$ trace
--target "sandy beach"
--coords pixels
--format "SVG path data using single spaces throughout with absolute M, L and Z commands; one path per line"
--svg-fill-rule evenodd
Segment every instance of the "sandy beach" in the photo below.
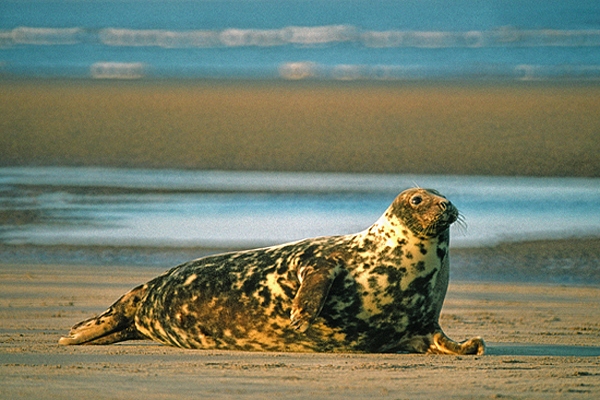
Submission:
M 479 249 L 452 249 L 451 282 L 440 321 L 447 334 L 457 340 L 480 335 L 488 342 L 488 355 L 474 356 L 255 353 L 182 350 L 142 341 L 106 346 L 63 347 L 56 344 L 74 323 L 101 312 L 128 289 L 161 273 L 166 268 L 153 266 L 83 265 L 64 261 L 67 251 L 73 260 L 79 248 L 0 245 L 0 398 L 35 398 L 178 399 L 185 398 L 230 399 L 355 398 L 425 399 L 438 398 L 600 398 L 600 239 L 587 239 L 514 243 Z M 133 168 L 367 172 L 386 173 L 600 177 L 600 85 L 593 83 L 514 82 L 510 83 L 416 83 L 208 81 L 150 81 L 6 80 L 0 80 L 0 166 L 99 166 Z M 48 254 L 47 261 L 6 263 L 1 254 Z M 103 253 L 130 251 L 134 258 L 136 249 L 102 249 Z M 20 216 L 8 216 L 0 224 L 12 224 Z
M 117 266 L 0 265 L 0 375 L 2 379 L 1 398 L 136 398 L 153 399 L 176 398 L 302 398 L 306 397 L 343 399 L 353 398 L 596 398 L 600 393 L 600 288 L 565 285 L 451 282 L 440 323 L 451 337 L 458 339 L 479 335 L 488 340 L 488 354 L 483 356 L 461 356 L 259 353 L 189 350 L 171 348 L 152 342 L 138 341 L 108 346 L 63 347 L 57 344 L 57 339 L 78 321 L 101 311 L 128 289 L 158 274 L 161 269 Z
M 8 80 L 0 80 L 0 166 L 29 165 L 98 166 L 240 170 L 313 171 L 477 175 L 600 176 L 598 129 L 600 125 L 600 85 L 594 82 L 380 82 L 192 81 L 150 81 Z

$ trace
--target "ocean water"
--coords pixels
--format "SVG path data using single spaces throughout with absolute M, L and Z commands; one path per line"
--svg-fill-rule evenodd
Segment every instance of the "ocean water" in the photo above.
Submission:
M 6 248 L 19 245 L 89 247 L 96 246 L 166 248 L 174 247 L 237 248 L 274 244 L 315 236 L 353 233 L 365 229 L 381 215 L 402 190 L 415 186 L 437 188 L 458 207 L 467 226 L 453 225 L 451 247 L 486 246 L 509 241 L 600 236 L 600 178 L 531 178 L 311 173 L 241 172 L 91 168 L 25 167 L 20 168 L 0 168 L 0 244 Z
M 600 3 L 596 0 L 457 0 L 449 2 L 444 0 L 158 0 L 3 0 L 0 4 L 0 75 L 15 76 L 95 78 L 99 79 L 188 78 L 377 79 L 405 80 L 460 78 L 497 79 L 600 79 Z

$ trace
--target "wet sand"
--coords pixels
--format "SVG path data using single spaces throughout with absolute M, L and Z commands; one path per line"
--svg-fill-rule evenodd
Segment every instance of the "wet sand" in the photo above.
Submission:
M 320 171 L 434 174 L 564 176 L 600 176 L 600 142 L 597 135 L 600 124 L 600 85 L 593 82 L 505 82 L 501 83 L 433 82 L 296 82 L 274 81 L 136 81 L 130 82 L 71 80 L 5 80 L 0 80 L 0 165 L 62 165 L 241 170 Z
M 333 398 L 338 399 L 359 398 L 597 398 L 600 394 L 600 287 L 530 284 L 451 282 L 440 322 L 447 333 L 457 340 L 480 335 L 488 341 L 488 354 L 483 356 L 460 356 L 258 353 L 175 349 L 148 341 L 134 341 L 108 346 L 58 346 L 57 341 L 74 323 L 102 311 L 128 289 L 157 275 L 163 269 L 142 267 L 34 265 L 0 265 L 0 398 L 142 398 L 146 399 L 183 398 Z

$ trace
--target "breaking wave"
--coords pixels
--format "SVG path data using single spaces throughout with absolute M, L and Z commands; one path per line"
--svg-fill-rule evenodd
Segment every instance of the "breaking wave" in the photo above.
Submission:
M 116 28 L 107 28 L 94 31 L 80 27 L 68 28 L 53 28 L 19 27 L 9 30 L 0 31 L 0 47 L 7 47 L 23 45 L 70 45 L 88 42 L 98 43 L 108 46 L 137 47 L 188 48 L 247 47 L 247 46 L 267 47 L 293 45 L 298 46 L 317 46 L 350 43 L 369 48 L 467 48 L 490 47 L 542 47 L 551 46 L 574 47 L 600 47 L 600 30 L 556 30 L 552 29 L 524 30 L 508 27 L 479 31 L 428 31 L 388 30 L 384 31 L 364 30 L 351 25 L 328 25 L 310 27 L 290 26 L 279 29 L 239 29 L 174 31 L 170 30 L 143 30 Z
M 7 31 L 0 31 L 0 46 L 5 47 L 16 45 L 71 45 L 81 43 L 84 32 L 83 28 L 43 28 L 20 27 Z
M 99 79 L 139 79 L 145 76 L 144 71 L 145 67 L 143 63 L 133 63 L 111 62 L 96 62 L 90 68 L 90 74 L 92 78 Z
M 413 66 L 388 64 L 384 65 L 344 64 L 330 65 L 321 64 L 310 61 L 296 61 L 280 64 L 278 71 L 280 77 L 287 80 L 320 79 L 329 79 L 350 81 L 355 80 L 418 80 L 428 78 L 451 76 L 490 77 L 501 77 L 526 81 L 553 79 L 600 79 L 600 65 L 547 65 L 521 64 L 513 66 L 506 66 L 502 68 L 492 65 L 488 68 L 477 66 L 471 70 L 453 71 L 420 65 Z

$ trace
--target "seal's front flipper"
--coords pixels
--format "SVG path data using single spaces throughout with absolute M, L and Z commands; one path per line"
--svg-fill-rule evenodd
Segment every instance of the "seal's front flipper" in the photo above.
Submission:
M 340 256 L 333 254 L 319 262 L 312 265 L 302 266 L 298 269 L 298 275 L 301 285 L 293 301 L 291 315 L 291 326 L 295 329 L 301 332 L 305 332 L 313 321 L 317 318 L 322 309 L 332 284 L 340 271 L 342 260 Z
M 143 339 L 135 327 L 134 318 L 140 303 L 147 289 L 147 285 L 140 285 L 124 295 L 118 300 L 107 310 L 98 316 L 83 321 L 75 325 L 70 331 L 68 337 L 63 337 L 59 340 L 59 344 L 64 345 L 97 344 L 108 344 L 133 339 Z
M 433 354 L 466 355 L 483 355 L 485 352 L 485 343 L 483 339 L 478 337 L 463 341 L 464 342 L 456 342 L 447 337 L 442 331 L 437 331 L 432 336 L 431 343 L 426 353 Z

